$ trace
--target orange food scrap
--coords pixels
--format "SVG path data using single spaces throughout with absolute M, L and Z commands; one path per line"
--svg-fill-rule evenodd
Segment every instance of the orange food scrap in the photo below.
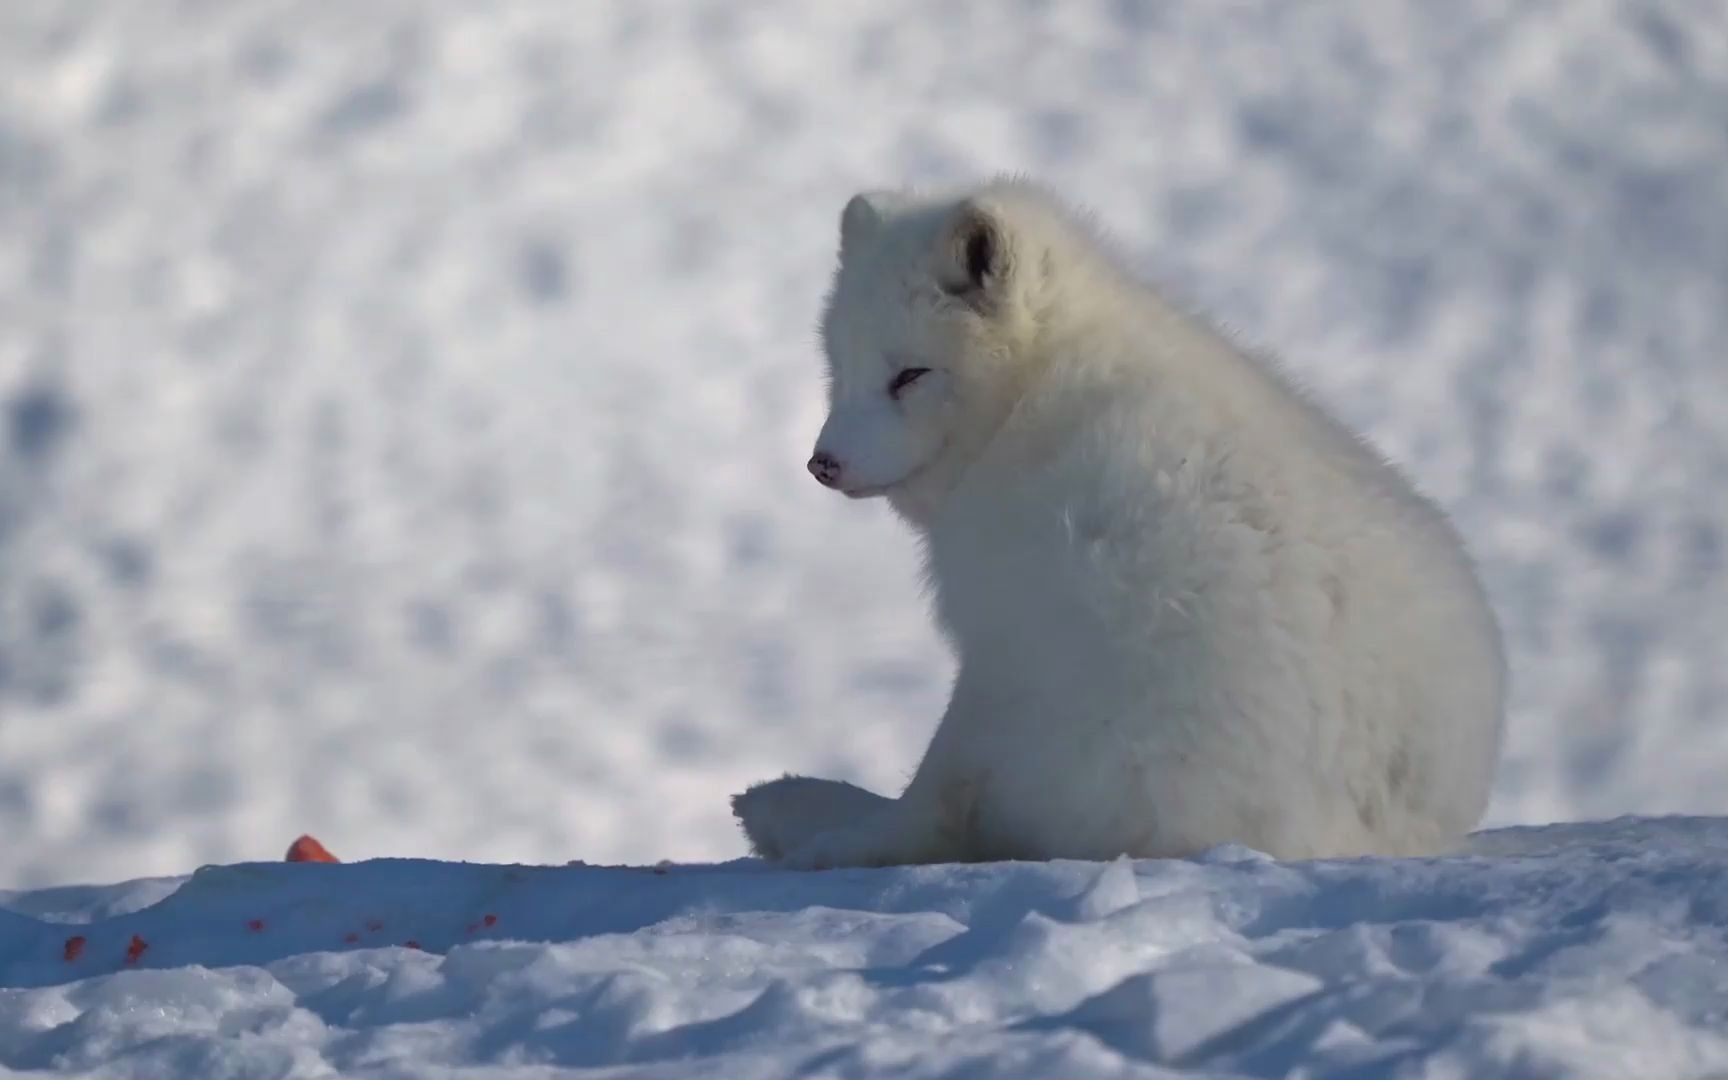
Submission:
M 137 963 L 149 947 L 148 943 L 141 937 L 134 934 L 129 943 L 125 955 L 125 963 L 129 965 Z
M 82 954 L 87 942 L 86 936 L 81 935 L 72 935 L 65 940 L 63 948 L 63 960 L 69 963 L 78 960 Z
M 332 854 L 315 838 L 309 835 L 302 835 L 291 844 L 285 856 L 285 861 L 298 862 L 340 863 L 339 859 Z

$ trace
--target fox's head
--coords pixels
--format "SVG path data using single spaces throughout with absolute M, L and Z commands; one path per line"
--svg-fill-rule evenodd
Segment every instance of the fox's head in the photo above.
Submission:
M 855 498 L 886 495 L 899 511 L 915 521 L 925 520 L 1006 417 L 1026 385 L 1049 263 L 1032 192 L 999 184 L 967 197 L 936 199 L 884 192 L 855 195 L 841 213 L 838 269 L 821 323 L 828 369 L 830 411 L 807 467 L 818 481 Z

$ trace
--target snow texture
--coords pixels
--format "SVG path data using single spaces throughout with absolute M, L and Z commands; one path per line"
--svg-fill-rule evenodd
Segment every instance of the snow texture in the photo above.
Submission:
M 134 877 L 275 854 L 283 838 L 313 830 L 341 853 L 542 862 L 728 859 L 742 850 L 725 796 L 788 768 L 891 790 L 906 777 L 943 701 L 951 664 L 924 612 L 911 540 L 880 505 L 848 505 L 802 475 L 823 407 L 812 329 L 845 196 L 864 187 L 1027 170 L 1090 205 L 1145 270 L 1269 348 L 1453 510 L 1480 561 L 1510 639 L 1516 698 L 1494 822 L 1726 810 L 1728 363 L 1728 8 L 1679 0 L 1413 0 L 1294 4 L 655 0 L 616 2 L 17 0 L 0 5 L 0 835 L 0 883 L 21 886 Z
M 503 866 L 388 859 L 351 865 L 253 864 L 206 868 L 186 878 L 11 894 L 0 911 L 0 985 L 0 1068 L 110 1077 L 397 1077 L 534 1078 L 620 1065 L 604 1075 L 667 1078 L 906 1077 L 1698 1077 L 1728 1074 L 1728 822 L 1675 818 L 1484 834 L 1480 854 L 1442 859 L 1279 863 L 1242 848 L 1220 848 L 1192 861 L 1010 863 L 797 874 L 751 862 L 646 868 Z

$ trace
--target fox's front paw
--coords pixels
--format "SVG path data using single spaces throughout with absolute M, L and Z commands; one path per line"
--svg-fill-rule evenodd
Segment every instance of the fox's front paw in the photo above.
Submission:
M 732 810 L 746 835 L 753 853 L 763 858 L 774 860 L 780 859 L 788 845 L 784 827 L 788 819 L 788 804 L 795 795 L 797 777 L 790 777 L 759 783 L 731 799 Z
M 799 848 L 823 832 L 851 827 L 891 804 L 891 800 L 844 782 L 786 775 L 780 779 L 757 784 L 732 799 L 732 807 L 756 855 L 776 860 Z
M 785 855 L 781 861 L 786 868 L 796 870 L 820 870 L 859 867 L 877 867 L 891 865 L 899 861 L 871 828 L 860 827 L 845 827 L 819 832 Z

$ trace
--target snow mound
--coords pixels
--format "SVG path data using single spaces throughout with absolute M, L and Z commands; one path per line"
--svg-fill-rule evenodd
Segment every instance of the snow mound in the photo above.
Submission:
M 123 1076 L 545 1076 L 554 1068 L 636 1066 L 617 1074 L 665 1077 L 1206 1075 L 1356 1077 L 1408 1072 L 1450 1076 L 1697 1076 L 1728 1065 L 1728 819 L 1671 818 L 1483 833 L 1468 856 L 1280 863 L 1243 848 L 1221 848 L 1189 861 L 1011 863 L 794 874 L 752 861 L 654 868 L 498 866 L 394 859 L 352 864 L 249 864 L 207 867 L 186 878 L 9 894 L 0 913 L 0 985 L 2 1067 Z

